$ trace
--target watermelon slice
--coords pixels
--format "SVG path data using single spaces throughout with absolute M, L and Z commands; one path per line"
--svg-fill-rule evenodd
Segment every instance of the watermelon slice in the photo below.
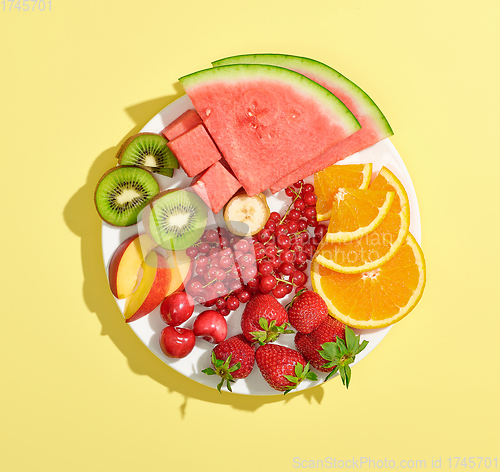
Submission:
M 176 138 L 200 124 L 202 124 L 202 121 L 194 109 L 189 109 L 176 119 L 168 125 L 162 130 L 162 134 L 170 141 Z
M 275 182 L 358 130 L 360 126 L 355 117 L 331 92 L 304 76 L 284 68 L 267 65 L 252 64 L 248 65 L 229 65 L 200 71 L 179 79 L 210 134 L 239 181 L 250 196 L 260 193 Z
M 194 177 L 214 163 L 218 161 L 222 157 L 216 146 L 202 123 L 192 129 L 182 134 L 174 140 L 168 142 L 167 145 L 177 159 L 180 165 L 189 177 Z
M 204 173 L 193 181 L 192 186 L 193 189 L 211 209 L 214 213 L 218 213 L 242 185 L 230 174 L 220 162 L 216 162 L 209 167 Z
M 362 128 L 335 146 L 330 148 L 320 156 L 308 162 L 277 181 L 270 188 L 273 193 L 323 169 L 350 155 L 376 143 L 385 138 L 391 136 L 393 132 L 385 117 L 377 106 L 366 93 L 355 84 L 335 70 L 318 61 L 302 57 L 276 54 L 237 55 L 213 62 L 215 66 L 231 64 L 270 64 L 287 68 L 295 71 L 315 81 L 336 95 L 356 117 Z

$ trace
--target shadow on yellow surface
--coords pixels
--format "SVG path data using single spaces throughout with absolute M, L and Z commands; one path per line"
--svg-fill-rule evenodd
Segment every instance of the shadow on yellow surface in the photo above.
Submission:
M 310 402 L 314 400 L 320 403 L 324 395 L 324 388 L 319 386 L 298 394 L 291 393 L 285 397 L 281 395 L 260 397 L 232 394 L 225 392 L 221 394 L 214 389 L 207 387 L 187 378 L 167 366 L 150 351 L 136 336 L 125 322 L 117 306 L 109 288 L 102 257 L 101 240 L 101 222 L 95 210 L 93 199 L 95 187 L 101 176 L 116 163 L 115 157 L 120 144 L 103 152 L 97 157 L 89 171 L 87 183 L 74 194 L 64 209 L 64 219 L 70 230 L 81 238 L 81 254 L 84 279 L 83 298 L 90 311 L 96 314 L 102 325 L 102 335 L 108 336 L 127 359 L 129 366 L 134 373 L 148 376 L 166 387 L 170 393 L 177 392 L 184 396 L 184 401 L 179 410 L 183 418 L 190 398 L 221 404 L 225 404 L 241 410 L 254 411 L 267 403 L 288 402 L 298 395 L 302 395 Z M 178 94 L 149 101 L 127 108 L 126 112 L 132 117 L 137 124 L 122 141 L 139 131 L 149 119 L 174 100 L 183 95 L 180 90 Z

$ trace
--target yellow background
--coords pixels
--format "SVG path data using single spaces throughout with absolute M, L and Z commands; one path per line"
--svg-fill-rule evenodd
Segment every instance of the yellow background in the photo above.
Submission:
M 498 205 L 500 77 L 498 59 L 500 4 L 492 0 L 468 2 L 426 0 L 411 2 L 393 0 L 231 1 L 52 1 L 52 12 L 3 11 L 0 2 L 0 121 L 3 209 L 1 271 L 2 303 L 0 337 L 0 470 L 8 472 L 59 471 L 292 470 L 303 460 L 370 458 L 374 460 L 426 460 L 427 469 L 439 456 L 445 469 L 448 457 L 494 457 L 499 455 L 499 369 L 498 246 L 499 214 Z M 331 65 L 365 89 L 385 113 L 396 133 L 392 139 L 410 171 L 420 204 L 429 282 L 422 300 L 409 317 L 396 326 L 377 349 L 354 368 L 352 385 L 347 392 L 338 379 L 297 396 L 256 398 L 218 393 L 182 377 L 151 354 L 126 326 L 107 287 L 100 249 L 100 221 L 91 202 L 96 181 L 114 162 L 117 146 L 181 93 L 176 78 L 210 65 L 210 61 L 230 55 L 253 52 L 277 52 L 308 56 Z

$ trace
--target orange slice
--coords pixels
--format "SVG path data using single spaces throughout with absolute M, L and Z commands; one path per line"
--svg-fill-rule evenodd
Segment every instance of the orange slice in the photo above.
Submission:
M 390 325 L 402 319 L 415 307 L 422 295 L 425 285 L 426 277 L 424 256 L 420 247 L 412 235 L 408 234 L 404 244 L 393 258 L 385 264 L 374 270 L 357 274 L 344 274 L 330 270 L 313 261 L 311 268 L 311 280 L 314 290 L 325 300 L 331 316 L 352 327 L 365 329 L 380 328 Z
M 338 191 L 339 187 L 350 188 L 367 189 L 370 183 L 372 171 L 372 163 L 368 164 L 333 165 L 315 174 L 314 179 L 315 192 L 317 196 L 316 208 L 318 221 L 324 221 L 330 219 L 331 211 L 334 198 Z
M 358 239 L 345 243 L 328 243 L 325 237 L 319 246 L 314 259 L 320 264 L 329 269 L 344 273 L 359 273 L 369 271 L 377 268 L 392 258 L 405 241 L 408 233 L 410 222 L 410 209 L 407 194 L 401 182 L 387 169 L 383 168 L 372 183 L 375 187 L 370 186 L 370 189 L 374 188 L 378 190 L 382 187 L 387 191 L 394 191 L 396 195 L 392 206 L 380 225 L 373 231 Z
M 400 212 L 402 207 L 407 206 L 409 207 L 409 200 L 405 188 L 393 173 L 384 166 L 379 172 L 376 177 L 370 185 L 370 190 L 385 191 L 394 191 L 396 194 L 391 210 L 395 212 Z
M 328 232 L 325 237 L 326 242 L 348 242 L 362 237 L 371 232 L 380 225 L 388 213 L 395 197 L 395 192 L 352 189 L 340 187 L 334 199 Z

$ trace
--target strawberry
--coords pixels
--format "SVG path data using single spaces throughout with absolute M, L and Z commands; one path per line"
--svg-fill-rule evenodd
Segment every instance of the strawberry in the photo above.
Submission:
M 360 344 L 360 337 L 355 335 L 351 329 L 333 318 L 329 317 L 317 328 L 309 334 L 297 333 L 295 337 L 295 344 L 297 349 L 312 366 L 323 372 L 330 372 L 324 381 L 326 381 L 338 371 L 344 384 L 348 388 L 351 376 L 351 371 L 349 364 L 353 363 L 356 355 L 364 349 L 369 342 L 365 340 Z
M 309 338 L 314 345 L 316 349 L 319 349 L 323 343 L 328 342 L 334 342 L 338 336 L 339 337 L 345 340 L 345 325 L 341 322 L 330 316 L 328 316 L 316 329 L 309 334 Z
M 294 389 L 305 379 L 316 381 L 318 376 L 313 372 L 309 371 L 309 364 L 299 352 L 284 346 L 272 344 L 267 344 L 258 347 L 256 353 L 256 361 L 262 375 L 266 381 L 273 389 L 287 393 Z
M 232 391 L 230 383 L 236 381 L 233 379 L 239 379 L 246 378 L 251 372 L 253 368 L 255 360 L 255 350 L 251 343 L 241 334 L 239 334 L 223 341 L 216 346 L 212 352 L 212 364 L 215 369 L 209 368 L 202 370 L 206 375 L 219 375 L 221 380 L 217 387 L 220 393 L 225 380 L 228 391 Z
M 306 360 L 310 362 L 311 366 L 322 372 L 328 372 L 334 369 L 332 368 L 328 369 L 322 367 L 325 363 L 325 359 L 319 354 L 319 350 L 321 350 L 321 344 L 319 348 L 313 343 L 308 335 L 304 333 L 297 332 L 295 338 L 295 344 L 297 351 L 301 353 Z
M 274 341 L 283 333 L 293 333 L 293 330 L 287 330 L 288 322 L 287 312 L 274 296 L 267 294 L 263 294 L 252 298 L 247 304 L 243 312 L 241 319 L 241 326 L 243 334 L 249 341 L 253 342 L 257 341 L 261 345 Z
M 312 366 L 320 371 L 326 372 L 333 370 L 333 367 L 328 369 L 322 367 L 325 363 L 325 359 L 321 356 L 319 352 L 325 342 L 335 342 L 338 337 L 345 339 L 345 325 L 339 321 L 329 316 L 311 333 L 304 333 L 298 332 L 295 337 L 295 344 L 298 351 L 310 362 Z
M 328 316 L 328 309 L 324 300 L 315 292 L 304 289 L 298 292 L 288 306 L 288 316 L 290 324 L 300 333 L 310 333 L 318 327 Z

